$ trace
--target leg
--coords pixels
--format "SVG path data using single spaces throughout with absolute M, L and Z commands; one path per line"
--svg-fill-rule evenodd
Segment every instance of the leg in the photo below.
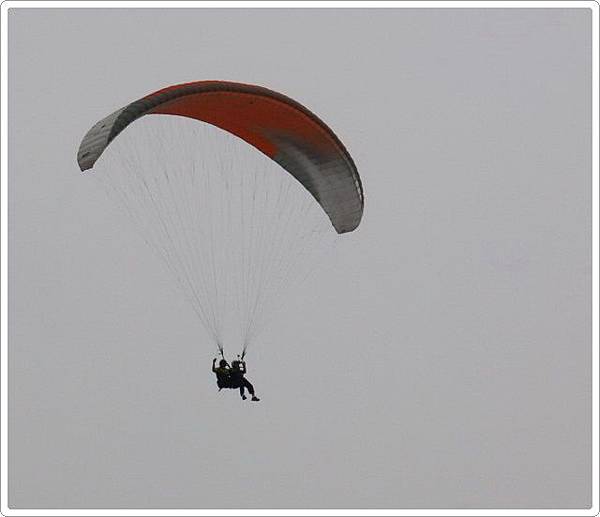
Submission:
M 246 399 L 245 392 L 245 387 L 243 383 L 239 388 L 241 398 L 244 400 Z
M 242 382 L 242 385 L 240 389 L 241 391 L 245 389 L 243 388 L 247 388 L 251 396 L 252 395 L 254 398 L 255 392 L 253 386 L 245 377 Z

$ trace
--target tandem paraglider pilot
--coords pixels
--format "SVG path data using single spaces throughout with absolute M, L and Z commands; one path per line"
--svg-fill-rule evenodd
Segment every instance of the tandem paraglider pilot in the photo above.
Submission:
M 230 367 L 225 359 L 220 359 L 218 368 L 216 365 L 217 358 L 214 358 L 212 364 L 212 371 L 216 374 L 217 380 L 217 385 L 220 390 L 224 388 L 233 389 L 239 389 L 242 400 L 246 400 L 245 390 L 247 389 L 251 396 L 251 401 L 259 401 L 260 399 L 256 397 L 253 385 L 245 378 L 246 371 L 246 363 L 242 360 L 235 360 Z

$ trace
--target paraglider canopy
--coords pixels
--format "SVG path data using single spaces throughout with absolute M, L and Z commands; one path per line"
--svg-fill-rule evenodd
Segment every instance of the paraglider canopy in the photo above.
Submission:
M 92 175 L 128 217 L 173 276 L 224 360 L 224 342 L 242 345 L 242 362 L 249 344 L 253 342 L 279 307 L 282 294 L 313 271 L 324 251 L 338 240 L 329 222 L 339 234 L 353 231 L 361 221 L 364 203 L 362 186 L 354 161 L 335 133 L 317 116 L 297 102 L 277 92 L 254 85 L 220 81 L 200 81 L 167 87 L 130 103 L 99 121 L 87 132 L 80 145 L 77 158 L 81 172 L 95 167 L 99 173 Z
M 177 115 L 199 120 L 216 126 L 243 139 L 280 165 L 297 179 L 312 195 L 327 214 L 336 231 L 340 234 L 354 230 L 359 224 L 363 213 L 364 199 L 360 177 L 351 156 L 334 132 L 319 118 L 299 103 L 277 92 L 254 85 L 221 81 L 197 81 L 168 87 L 148 95 L 116 111 L 93 126 L 82 140 L 77 157 L 81 171 L 92 168 L 105 149 L 126 127 L 137 119 L 148 114 Z

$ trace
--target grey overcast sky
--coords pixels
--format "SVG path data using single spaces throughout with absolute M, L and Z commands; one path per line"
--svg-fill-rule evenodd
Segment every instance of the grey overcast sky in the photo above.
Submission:
M 591 9 L 220 9 L 11 9 L 9 18 L 9 506 L 15 508 L 581 508 L 591 505 Z M 164 86 L 199 79 L 225 79 L 263 85 L 297 99 L 330 124 L 354 156 L 366 189 L 366 210 L 361 228 L 345 237 L 328 263 L 297 292 L 251 353 L 249 369 L 263 399 L 259 404 L 242 403 L 234 393 L 217 393 L 209 368 L 213 351 L 193 313 L 142 240 L 136 237 L 95 183 L 79 173 L 75 157 L 80 138 L 95 121 L 131 101 Z

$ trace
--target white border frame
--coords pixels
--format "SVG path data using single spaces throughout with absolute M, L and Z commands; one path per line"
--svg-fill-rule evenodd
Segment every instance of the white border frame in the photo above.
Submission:
M 0 272 L 1 305 L 0 348 L 0 512 L 7 516 L 166 516 L 227 516 L 236 515 L 259 516 L 390 516 L 395 515 L 430 516 L 593 516 L 599 514 L 599 423 L 598 419 L 599 385 L 598 371 L 599 305 L 599 236 L 599 180 L 598 176 L 599 154 L 599 4 L 595 1 L 415 1 L 281 1 L 277 0 L 209 1 L 78 1 L 22 1 L 8 0 L 1 3 L 0 36 L 1 83 L 0 164 L 0 204 L 1 259 Z M 592 507 L 588 509 L 504 509 L 500 510 L 480 509 L 461 509 L 443 510 L 437 509 L 351 510 L 316 509 L 304 510 L 237 509 L 157 510 L 113 509 L 92 510 L 86 509 L 57 510 L 27 509 L 10 509 L 7 504 L 7 459 L 8 449 L 7 430 L 8 403 L 7 328 L 8 319 L 7 264 L 8 196 L 7 192 L 8 166 L 7 146 L 8 120 L 7 114 L 8 106 L 7 80 L 8 64 L 8 10 L 12 8 L 49 8 L 216 8 L 237 8 L 241 7 L 268 8 L 321 8 L 325 7 L 348 8 L 568 8 L 586 8 L 592 10 L 592 219 L 592 374 Z

